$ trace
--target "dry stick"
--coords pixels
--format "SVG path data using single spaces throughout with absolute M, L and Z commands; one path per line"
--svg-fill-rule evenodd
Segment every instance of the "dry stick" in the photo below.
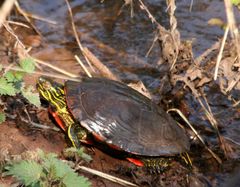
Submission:
M 41 60 L 35 58 L 28 54 L 28 51 L 27 51 L 25 46 L 14 32 L 8 25 L 4 24 L 3 24 L 5 28 L 10 34 L 14 36 L 17 41 L 20 45 L 21 49 L 23 49 L 26 56 L 26 57 L 30 57 L 31 58 L 36 62 L 39 64 L 45 65 L 46 66 L 52 69 L 68 76 L 72 78 L 77 78 L 78 76 L 72 73 L 68 72 L 67 71 L 52 65 Z
M 47 18 L 42 17 L 38 15 L 28 13 L 24 11 L 26 16 L 30 17 L 37 20 L 51 24 L 56 25 L 58 24 L 58 22 L 53 20 L 51 20 Z
M 50 127 L 47 125 L 36 123 L 30 120 L 25 119 L 25 118 L 20 115 L 20 117 L 21 121 L 22 121 L 28 124 L 30 123 L 33 127 L 44 129 L 48 129 L 53 130 L 58 132 L 59 130 L 60 132 L 60 129 L 56 127 Z M 5 113 L 6 116 L 11 119 L 16 120 L 17 115 L 12 115 Z
M 215 50 L 219 49 L 220 43 L 218 40 L 217 42 L 212 45 L 211 47 L 206 50 L 199 56 L 194 60 L 194 64 L 198 66 L 200 66 L 200 65 L 204 58 L 205 58 L 211 53 Z
M 2 65 L 2 69 L 3 67 L 5 69 L 3 75 L 4 76 L 9 70 L 13 68 L 14 64 L 12 64 L 14 63 L 10 64 L 7 66 Z
M 80 49 L 83 54 L 83 47 L 78 36 L 77 30 L 75 25 L 74 22 L 72 11 L 68 0 L 65 0 L 66 3 L 68 8 L 69 14 L 71 21 L 72 28 L 74 33 L 75 38 Z M 94 71 L 95 71 L 88 59 L 84 56 L 84 57 L 88 64 L 90 68 Z
M 238 74 L 236 78 L 234 79 L 236 80 L 232 80 L 229 84 L 229 85 L 226 90 L 226 92 L 230 92 L 234 87 L 240 80 L 240 72 L 238 72 Z
M 210 153 L 218 162 L 219 163 L 221 164 L 222 162 L 220 158 L 208 147 L 202 138 L 199 134 L 191 124 L 188 120 L 182 113 L 181 111 L 175 108 L 171 109 L 170 109 L 166 112 L 172 111 L 178 113 L 181 117 L 187 124 L 198 138 L 204 146 Z
M 15 0 L 5 0 L 3 4 L 0 9 L 0 27 L 1 29 L 2 25 L 5 21 L 13 6 L 15 2 Z
M 29 29 L 31 28 L 27 25 L 20 22 L 10 21 L 10 20 L 5 22 L 9 23 L 7 24 L 12 24 L 24 27 Z
M 126 186 L 126 185 L 129 186 L 137 187 L 139 186 L 135 184 L 119 178 L 113 176 L 99 171 L 83 166 L 78 166 L 74 169 L 76 170 L 80 170 L 96 175 L 103 178 L 121 185 Z
M 223 137 L 226 139 L 239 146 L 240 146 L 240 143 L 228 137 Z
M 32 27 L 37 34 L 42 37 L 43 37 L 39 30 L 38 30 L 34 24 L 32 24 L 32 23 L 28 16 L 25 12 L 20 6 L 17 0 L 15 3 L 15 5 L 19 13 L 23 15 L 23 16 Z
M 170 70 L 172 70 L 177 61 L 177 59 L 179 52 L 180 38 L 180 34 L 177 29 L 177 20 L 175 16 L 174 17 L 174 13 L 176 9 L 175 0 L 166 0 L 166 2 L 168 6 L 169 11 L 168 12 L 170 18 L 169 23 L 170 21 L 170 28 L 171 34 L 174 44 L 176 52 L 172 64 L 170 68 Z
M 240 38 L 238 28 L 236 25 L 235 16 L 234 18 L 233 8 L 231 0 L 224 0 L 225 4 L 226 11 L 228 22 L 229 27 L 230 31 L 235 43 L 235 46 L 237 50 L 238 59 L 238 63 L 240 63 L 240 46 L 239 41 L 240 43 Z M 226 91 L 227 92 L 231 91 L 236 84 L 237 84 L 240 79 L 240 74 L 239 72 L 236 79 L 231 81 Z
M 45 22 L 56 25 L 57 23 L 58 22 L 45 18 L 44 18 L 38 15 L 28 13 L 21 8 L 18 3 L 17 1 L 15 4 L 15 5 L 17 9 L 25 18 L 29 23 L 30 21 L 28 17 L 32 17 L 31 18 Z
M 229 27 L 231 34 L 234 39 L 236 48 L 237 49 L 238 59 L 240 63 L 240 46 L 239 41 L 240 43 L 240 38 L 238 28 L 236 25 L 235 17 L 233 12 L 233 8 L 231 0 L 224 0 L 225 4 L 226 11 L 228 22 Z
M 175 25 L 173 20 L 174 20 L 173 16 L 172 16 L 175 10 L 175 4 L 172 0 L 169 5 L 170 5 L 169 7 L 171 8 L 170 12 L 171 26 L 171 32 L 170 32 L 167 30 L 159 23 L 157 21 L 145 5 L 142 0 L 138 0 L 138 1 L 140 4 L 140 8 L 146 12 L 148 16 L 152 23 L 154 23 L 157 27 L 159 32 L 158 35 L 158 39 L 163 41 L 163 39 L 160 39 L 159 35 L 160 37 L 164 32 L 164 35 L 167 35 L 172 38 L 171 39 L 173 42 L 177 52 L 174 58 L 170 69 L 173 68 L 173 67 L 176 62 L 178 55 L 178 46 L 175 39 L 174 34 L 172 31 L 177 31 L 173 28 L 177 25 Z M 148 52 L 149 53 L 150 53 L 149 49 Z M 166 38 L 166 37 L 167 36 L 163 37 Z
M 190 6 L 189 9 L 190 13 L 192 10 L 193 4 L 193 0 L 191 0 Z
M 79 31 L 80 34 L 82 39 L 91 42 L 96 45 L 97 48 L 104 50 L 105 53 L 116 56 L 120 58 L 124 58 L 126 57 L 126 53 L 120 50 L 117 50 L 108 45 L 107 45 L 101 41 L 97 40 L 97 39 L 92 37 L 88 34 L 86 33 L 82 33 Z M 151 68 L 155 68 L 156 67 L 151 64 L 147 63 L 143 60 L 139 58 L 135 55 L 131 54 L 127 54 L 128 57 L 131 58 L 135 59 L 136 63 L 147 68 L 147 67 Z
M 50 77 L 55 78 L 61 79 L 70 80 L 78 82 L 79 82 L 81 81 L 77 78 L 70 78 L 69 76 L 65 76 L 61 74 L 48 73 L 44 72 L 34 71 L 33 74 L 41 75 Z M 1 66 L 5 69 L 17 71 L 21 72 L 25 72 L 26 71 L 21 68 L 17 67 L 12 67 L 3 65 Z
M 202 102 L 200 98 L 200 94 L 198 92 L 191 84 L 187 78 L 187 76 L 183 77 L 179 77 L 178 80 L 183 81 L 186 85 L 187 86 L 189 87 L 193 94 L 200 104 L 202 108 L 203 108 L 208 119 L 212 126 L 213 126 L 214 130 L 217 130 L 218 135 L 219 135 L 219 131 L 217 129 L 218 129 L 217 127 L 217 123 L 213 116 L 206 108 Z M 220 164 L 222 163 L 221 159 L 214 154 L 215 155 L 214 157 Z M 213 151 L 210 151 L 211 155 L 212 154 L 211 152 Z
M 41 64 L 45 66 L 49 67 L 54 70 L 66 75 L 72 78 L 75 78 L 80 77 L 78 75 L 68 72 L 67 71 L 53 65 L 45 62 L 41 60 L 34 58 L 32 59 L 35 61 L 39 64 Z
M 236 101 L 233 105 L 233 107 L 235 107 L 240 104 L 240 100 L 238 101 Z
M 87 48 L 86 49 L 84 46 L 83 53 L 94 65 L 99 71 L 101 73 L 105 75 L 105 77 L 109 78 L 110 79 L 120 81 L 120 79 L 109 70 L 105 65 L 101 63 L 99 59 Z
M 146 57 L 148 57 L 154 46 L 158 39 L 158 38 L 159 37 L 155 36 L 151 45 L 145 56 Z
M 88 70 L 80 59 L 76 54 L 75 56 L 74 56 L 77 61 L 83 69 L 87 75 L 87 76 L 91 78 L 92 76 L 90 72 Z
M 217 59 L 215 70 L 214 76 L 214 80 L 217 80 L 218 71 L 221 59 L 222 59 L 222 55 L 223 51 L 226 41 L 229 30 L 229 26 L 227 26 L 225 31 L 223 39 L 221 45 Z
M 25 46 L 14 32 L 10 26 L 6 24 L 3 24 L 4 28 L 14 37 L 15 37 L 16 41 L 20 44 L 23 49 L 27 48 Z

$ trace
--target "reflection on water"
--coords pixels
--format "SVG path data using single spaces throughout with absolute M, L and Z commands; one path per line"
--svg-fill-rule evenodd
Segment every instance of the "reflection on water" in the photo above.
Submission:
M 74 19 L 80 33 L 84 34 L 97 39 L 114 48 L 114 49 L 122 51 L 128 54 L 132 54 L 136 55 L 149 63 L 158 61 L 157 51 L 153 52 L 150 59 L 143 58 L 151 45 L 154 34 L 154 28 L 147 17 L 138 7 L 134 7 L 134 12 L 135 14 L 133 18 L 130 17 L 130 7 L 125 7 L 120 15 L 118 15 L 124 1 L 105 1 L 105 3 L 100 3 L 99 0 L 76 0 L 71 2 L 72 9 L 74 14 Z M 190 12 L 190 0 L 185 0 L 181 1 L 177 1 L 177 7 L 176 14 L 178 21 L 178 26 L 183 39 L 189 39 L 194 41 L 194 49 L 195 55 L 201 54 L 204 50 L 208 48 L 223 35 L 223 31 L 217 27 L 207 25 L 208 20 L 215 17 L 226 20 L 224 2 L 220 0 L 208 1 L 210 0 L 197 1 L 193 1 L 192 9 Z M 55 20 L 59 23 L 56 27 L 40 21 L 35 21 L 38 27 L 46 38 L 52 43 L 56 45 L 62 45 L 63 41 L 68 41 L 72 38 L 71 29 L 66 8 L 65 1 L 61 0 L 54 0 L 50 1 L 44 0 L 40 1 L 36 0 L 26 0 L 21 2 L 22 6 L 27 10 L 33 13 Z M 167 26 L 168 20 L 166 13 L 165 1 L 156 1 L 152 0 L 147 2 L 153 15 L 154 15 L 161 24 Z M 237 13 L 237 18 L 239 17 L 239 13 Z M 87 45 L 91 45 L 90 41 Z

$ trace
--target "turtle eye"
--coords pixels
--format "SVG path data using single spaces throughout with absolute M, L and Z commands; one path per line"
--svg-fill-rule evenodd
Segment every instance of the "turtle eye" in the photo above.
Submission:
M 47 81 L 46 80 L 43 84 L 43 86 L 46 90 L 50 90 L 52 87 L 51 83 Z

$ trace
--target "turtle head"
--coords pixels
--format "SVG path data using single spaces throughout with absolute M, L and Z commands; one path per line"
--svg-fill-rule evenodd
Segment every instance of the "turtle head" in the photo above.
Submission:
M 43 99 L 47 101 L 52 105 L 57 108 L 62 108 L 66 105 L 64 92 L 63 85 L 60 84 L 52 81 L 44 77 L 40 77 L 38 80 L 37 85 L 37 90 L 39 91 L 40 95 Z
M 75 123 L 75 122 L 67 108 L 66 98 L 65 97 L 64 86 L 58 83 L 44 77 L 40 77 L 38 80 L 36 87 L 40 94 L 40 97 L 47 101 L 50 105 L 50 112 L 53 116 L 58 124 L 64 131 L 66 130 L 68 126 L 70 126 Z

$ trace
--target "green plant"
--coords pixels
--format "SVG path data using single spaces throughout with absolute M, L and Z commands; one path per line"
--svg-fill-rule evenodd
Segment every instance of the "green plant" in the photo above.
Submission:
M 32 187 L 52 187 L 56 186 L 67 187 L 88 187 L 91 185 L 87 178 L 80 176 L 65 162 L 57 158 L 57 155 L 52 153 L 45 153 L 41 150 L 37 150 L 37 155 L 38 157 L 33 160 L 22 160 L 8 165 L 4 168 L 8 171 L 5 172 L 6 175 L 10 175 L 14 177 L 24 185 Z
M 33 104 L 38 107 L 40 106 L 40 100 L 39 95 L 38 93 L 34 93 L 33 90 L 34 90 L 32 86 L 26 86 L 24 82 L 23 78 L 30 73 L 33 73 L 35 66 L 34 62 L 32 58 L 27 58 L 19 62 L 19 66 L 18 68 L 22 71 L 13 71 L 11 70 L 2 75 L 0 79 L 0 96 L 2 95 L 15 96 L 15 95 L 20 93 L 24 97 L 32 104 Z M 5 121 L 5 114 L 2 112 L 0 112 L 0 124 Z M 2 71 L 2 66 L 0 66 L 0 71 Z
M 238 6 L 240 4 L 240 0 L 231 0 L 232 4 L 236 6 Z
M 63 151 L 65 157 L 70 158 L 75 157 L 76 159 L 76 156 L 78 160 L 81 159 L 85 160 L 86 162 L 90 162 L 92 160 L 91 156 L 85 153 L 84 150 L 85 150 L 84 147 L 82 147 L 79 149 L 78 149 L 74 147 L 72 147 L 65 149 L 64 152 Z

